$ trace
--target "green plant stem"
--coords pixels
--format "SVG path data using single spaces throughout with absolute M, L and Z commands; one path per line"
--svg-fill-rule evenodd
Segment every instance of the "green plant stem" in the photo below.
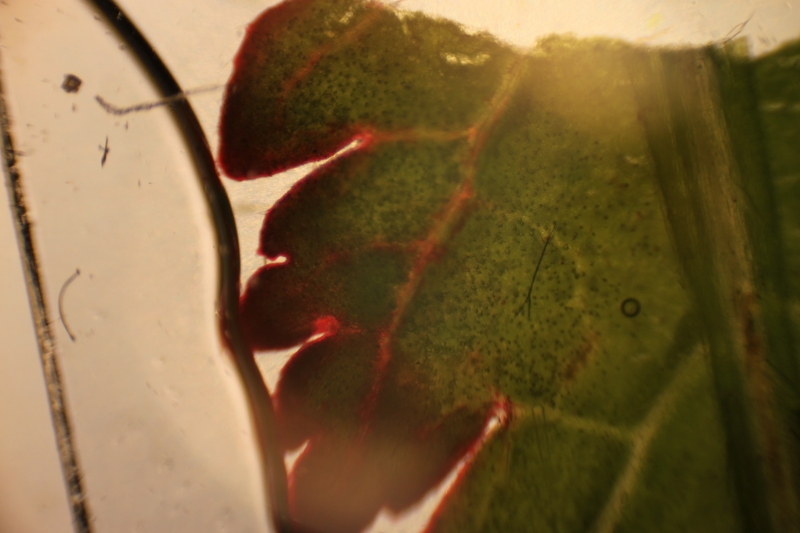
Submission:
M 767 187 L 767 172 L 742 150 L 744 143 L 736 140 L 738 133 L 759 127 L 756 118 L 743 112 L 752 96 L 738 77 L 743 73 L 726 67 L 726 61 L 718 51 L 708 48 L 633 56 L 631 70 L 641 108 L 640 114 L 656 169 L 656 177 L 676 250 L 681 260 L 704 327 L 719 407 L 725 431 L 730 465 L 745 531 L 774 532 L 798 531 L 798 501 L 791 449 L 781 411 L 782 395 L 776 385 L 775 368 L 793 367 L 774 316 L 776 307 L 771 305 L 760 276 L 772 259 L 762 243 L 753 243 L 756 211 L 745 184 L 756 180 Z M 740 105 L 745 98 L 745 107 L 731 108 L 731 104 Z M 747 152 L 758 152 L 752 145 Z

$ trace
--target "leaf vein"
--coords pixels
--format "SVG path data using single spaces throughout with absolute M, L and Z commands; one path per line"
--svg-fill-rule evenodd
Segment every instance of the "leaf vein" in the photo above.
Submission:
M 597 533 L 613 533 L 621 517 L 625 507 L 638 481 L 652 444 L 659 430 L 671 415 L 682 395 L 700 377 L 702 370 L 702 351 L 699 349 L 681 365 L 675 376 L 659 395 L 645 418 L 633 431 L 633 448 L 628 462 L 613 488 L 610 496 L 593 529 Z

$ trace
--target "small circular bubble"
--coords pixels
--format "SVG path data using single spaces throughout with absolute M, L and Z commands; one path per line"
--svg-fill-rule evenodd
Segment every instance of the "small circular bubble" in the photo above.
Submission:
M 627 317 L 632 318 L 638 315 L 641 310 L 641 306 L 639 301 L 634 298 L 628 298 L 622 301 L 620 308 L 622 313 Z

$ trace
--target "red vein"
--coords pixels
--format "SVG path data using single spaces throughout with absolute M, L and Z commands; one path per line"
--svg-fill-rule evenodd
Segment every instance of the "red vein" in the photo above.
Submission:
M 486 142 L 489 133 L 502 114 L 521 77 L 525 57 L 520 57 L 506 75 L 485 111 L 472 127 L 467 130 L 469 150 L 462 164 L 462 180 L 460 185 L 448 201 L 442 213 L 438 216 L 430 231 L 417 247 L 418 253 L 405 284 L 398 292 L 397 302 L 387 329 L 379 336 L 379 353 L 375 367 L 375 377 L 369 393 L 362 407 L 362 420 L 370 420 L 376 406 L 378 393 L 385 378 L 392 356 L 391 343 L 410 303 L 417 293 L 426 267 L 439 256 L 440 247 L 453 236 L 468 207 L 473 194 L 473 183 L 479 155 Z
M 467 451 L 462 457 L 442 484 L 447 486 L 426 526 L 422 533 L 430 533 L 435 530 L 438 521 L 446 503 L 456 492 L 457 488 L 464 483 L 467 475 L 471 469 L 479 452 L 497 432 L 508 427 L 513 416 L 512 412 L 513 406 L 508 398 L 502 398 L 496 400 L 486 419 L 483 430 Z M 455 473 L 454 477 L 449 480 L 447 479 Z
M 322 58 L 352 43 L 373 23 L 374 23 L 386 7 L 379 3 L 370 4 L 373 10 L 359 22 L 347 30 L 340 36 L 333 38 L 313 52 L 304 66 L 297 70 L 293 76 L 285 82 L 281 98 L 285 100 L 298 83 L 311 74 L 316 66 Z

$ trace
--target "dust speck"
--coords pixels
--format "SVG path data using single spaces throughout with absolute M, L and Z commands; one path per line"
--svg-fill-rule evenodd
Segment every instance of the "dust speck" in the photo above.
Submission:
M 65 74 L 61 87 L 65 92 L 70 93 L 77 93 L 79 90 L 82 83 L 81 79 L 73 74 Z

